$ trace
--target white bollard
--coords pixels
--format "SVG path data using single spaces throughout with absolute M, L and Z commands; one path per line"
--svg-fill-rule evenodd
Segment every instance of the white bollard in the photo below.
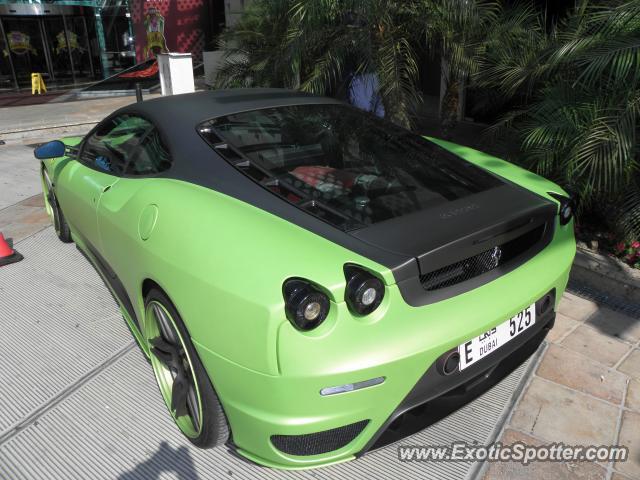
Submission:
M 190 53 L 162 53 L 157 55 L 162 95 L 170 95 L 195 92 L 195 87 L 193 73 L 192 56 Z

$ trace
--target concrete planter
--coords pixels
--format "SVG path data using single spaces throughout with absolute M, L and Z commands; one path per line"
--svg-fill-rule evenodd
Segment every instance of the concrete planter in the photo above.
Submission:
M 632 268 L 615 258 L 578 247 L 576 256 L 571 273 L 571 278 L 606 294 L 635 303 L 640 303 L 640 270 Z

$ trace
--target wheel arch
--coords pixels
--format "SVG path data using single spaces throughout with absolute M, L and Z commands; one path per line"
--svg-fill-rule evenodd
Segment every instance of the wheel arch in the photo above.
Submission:
M 200 388 L 199 393 L 201 400 L 204 392 L 208 387 L 200 383 L 205 382 L 210 387 L 212 395 L 222 417 L 214 417 L 218 426 L 224 425 L 222 436 L 225 440 L 231 436 L 231 429 L 219 396 L 215 388 L 215 384 L 210 372 L 205 367 L 199 352 L 191 337 L 188 325 L 181 313 L 179 311 L 174 301 L 166 290 L 155 280 L 147 277 L 142 280 L 140 292 L 142 296 L 143 302 L 151 291 L 156 290 L 166 298 L 160 300 L 160 304 L 169 303 L 166 307 L 172 307 L 168 311 L 172 319 L 177 335 L 184 347 L 188 352 L 188 359 L 191 369 L 200 381 L 196 380 Z M 152 344 L 149 340 L 145 340 L 149 347 L 149 356 L 154 355 L 152 352 Z M 160 385 L 161 393 L 164 388 Z M 195 444 L 199 446 L 208 446 Z M 215 441 L 212 445 L 216 445 Z M 171 310 L 175 311 L 173 314 Z
M 171 298 L 162 286 L 161 286 L 154 280 L 150 278 L 146 278 L 142 280 L 141 291 L 141 299 L 143 304 L 147 296 L 152 289 L 156 288 L 162 291 L 169 298 Z
M 185 320 L 183 314 L 179 309 L 169 291 L 153 278 L 147 277 L 142 280 L 140 291 L 140 303 L 143 323 L 144 323 L 145 307 L 145 301 L 147 296 L 151 290 L 156 289 L 163 293 L 171 303 L 172 307 L 176 310 L 182 319 L 184 326 L 189 333 L 190 338 L 192 336 L 188 324 Z M 140 333 L 144 335 L 144 331 Z

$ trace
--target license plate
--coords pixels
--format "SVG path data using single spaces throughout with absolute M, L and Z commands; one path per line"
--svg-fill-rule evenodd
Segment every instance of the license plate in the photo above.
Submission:
M 535 304 L 533 304 L 506 321 L 500 324 L 488 331 L 458 346 L 458 351 L 460 358 L 459 369 L 463 370 L 485 357 L 505 344 L 535 324 Z

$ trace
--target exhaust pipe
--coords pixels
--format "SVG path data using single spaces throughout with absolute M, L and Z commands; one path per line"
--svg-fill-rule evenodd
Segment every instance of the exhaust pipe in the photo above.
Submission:
M 437 369 L 440 374 L 447 376 L 457 372 L 459 368 L 460 358 L 457 348 L 448 352 L 439 358 L 437 362 Z

